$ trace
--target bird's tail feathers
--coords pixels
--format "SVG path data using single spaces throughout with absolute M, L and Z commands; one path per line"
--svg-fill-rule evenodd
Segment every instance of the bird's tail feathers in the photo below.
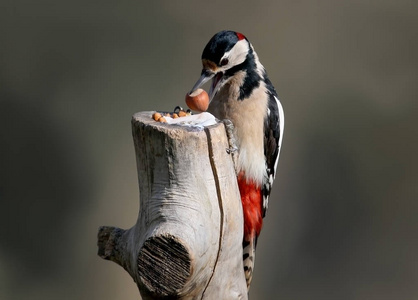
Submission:
M 243 259 L 244 271 L 247 285 L 247 289 L 249 292 L 250 285 L 251 283 L 254 266 L 255 256 L 256 245 L 257 241 L 257 237 L 255 236 L 248 239 L 249 240 L 244 239 L 243 242 Z

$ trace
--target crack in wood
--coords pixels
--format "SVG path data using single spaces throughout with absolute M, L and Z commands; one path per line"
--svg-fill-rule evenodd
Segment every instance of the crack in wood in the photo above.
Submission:
M 223 229 L 224 215 L 223 204 L 220 186 L 219 180 L 219 176 L 217 170 L 214 159 L 214 154 L 211 135 L 209 128 L 205 128 L 205 131 L 207 138 L 209 157 L 210 162 L 214 178 L 219 207 L 220 213 L 220 232 L 219 237 L 217 254 L 211 276 L 210 277 L 202 293 L 202 299 L 203 299 L 206 291 L 215 273 L 216 268 L 219 258 L 222 247 Z

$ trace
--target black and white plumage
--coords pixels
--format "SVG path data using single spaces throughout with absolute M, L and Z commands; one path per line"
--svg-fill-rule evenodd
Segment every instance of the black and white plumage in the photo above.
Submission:
M 212 78 L 212 84 L 209 92 L 210 102 L 208 111 L 215 115 L 219 120 L 227 119 L 233 122 L 234 128 L 233 133 L 236 141 L 237 153 L 236 167 L 238 184 L 240 191 L 244 217 L 243 257 L 244 261 L 244 270 L 248 288 L 251 282 L 254 263 L 256 242 L 262 228 L 263 218 L 266 214 L 270 194 L 277 167 L 283 135 L 284 121 L 283 109 L 276 92 L 256 54 L 253 47 L 243 34 L 232 31 L 221 31 L 213 36 L 204 49 L 202 55 L 203 70 L 199 79 L 193 88 L 191 93 Z
M 269 103 L 264 126 L 264 152 L 266 161 L 267 173 L 267 177 L 263 184 L 263 217 L 265 217 L 268 206 L 268 200 L 270 195 L 273 182 L 275 178 L 277 166 L 279 158 L 284 127 L 284 112 L 274 87 L 271 83 L 266 74 L 265 73 L 264 79 L 268 91 Z M 272 126 L 272 124 L 278 124 L 278 126 Z

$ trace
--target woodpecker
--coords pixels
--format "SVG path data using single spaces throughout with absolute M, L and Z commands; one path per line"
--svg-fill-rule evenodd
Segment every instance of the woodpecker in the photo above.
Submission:
M 268 206 L 268 202 L 275 175 L 282 143 L 284 124 L 284 112 L 275 89 L 272 84 L 251 43 L 243 34 L 232 31 L 221 31 L 214 35 L 203 50 L 202 57 L 203 68 L 200 77 L 192 89 L 190 94 L 212 78 L 209 94 L 210 103 L 208 111 L 221 120 L 230 120 L 233 125 L 232 133 L 236 142 L 236 164 L 237 180 L 243 208 L 244 222 L 243 251 L 244 270 L 248 291 L 252 278 L 257 240 L 261 230 Z

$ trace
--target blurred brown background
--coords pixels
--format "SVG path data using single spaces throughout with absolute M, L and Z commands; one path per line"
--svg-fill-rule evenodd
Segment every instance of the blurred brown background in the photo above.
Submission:
M 418 1 L 412 1 L 186 1 L 0 1 L 0 204 L 0 299 L 139 299 L 139 294 L 133 281 L 122 268 L 96 256 L 96 233 L 100 224 L 129 228 L 136 222 L 138 208 L 138 190 L 130 118 L 135 112 L 154 109 L 167 110 L 184 103 L 184 96 L 201 74 L 200 54 L 210 37 L 219 30 L 230 29 L 244 33 L 253 44 L 277 89 L 285 109 L 286 127 L 279 169 L 264 230 L 259 241 L 251 299 L 418 299 L 418 158 L 418 59 Z

